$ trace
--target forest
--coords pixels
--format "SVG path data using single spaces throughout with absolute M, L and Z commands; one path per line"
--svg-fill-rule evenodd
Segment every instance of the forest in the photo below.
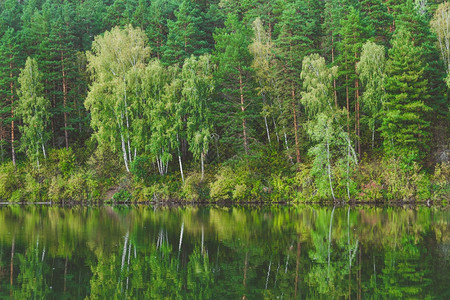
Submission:
M 450 36 L 450 3 L 443 0 L 179 0 L 0 0 L 0 202 L 138 202 L 161 201 L 309 202 L 313 201 L 366 202 L 412 201 L 446 203 L 450 192 L 449 140 Z

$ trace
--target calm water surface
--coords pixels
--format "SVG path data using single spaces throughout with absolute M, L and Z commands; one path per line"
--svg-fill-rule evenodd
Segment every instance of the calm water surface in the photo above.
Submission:
M 277 207 L 191 207 L 165 208 L 143 207 L 82 207 L 68 208 L 37 206 L 2 206 L 0 210 L 0 298 L 27 299 L 106 299 L 319 299 L 342 298 L 384 299 L 389 298 L 450 299 L 449 245 L 449 209 L 420 207 L 412 209 L 388 208 Z

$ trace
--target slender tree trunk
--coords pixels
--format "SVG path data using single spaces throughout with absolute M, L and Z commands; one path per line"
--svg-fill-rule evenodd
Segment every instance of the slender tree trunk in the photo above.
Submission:
M 337 95 L 336 80 L 337 79 L 333 78 L 333 88 L 335 104 L 335 107 L 338 108 Z M 332 64 L 334 64 L 335 57 L 334 42 L 334 36 L 332 31 L 331 35 L 331 39 L 332 43 L 331 47 L 332 55 Z
M 64 63 L 64 56 L 62 50 L 61 53 L 61 60 L 62 76 L 63 94 L 63 98 L 64 118 L 64 129 L 65 141 L 66 149 L 70 148 L 69 147 L 68 130 L 67 131 L 68 124 L 67 119 L 67 81 Z
M 264 117 L 266 132 L 269 144 L 271 143 L 270 133 L 267 120 L 267 117 L 264 113 Z M 262 92 L 263 103 L 265 104 L 267 103 L 266 98 L 266 96 L 264 92 Z M 263 86 L 260 79 L 259 82 L 259 84 L 262 90 Z
M 280 141 L 280 139 L 276 123 L 274 118 L 272 116 L 272 121 L 273 123 L 276 136 L 278 144 Z
M 295 90 L 293 86 L 292 87 L 291 91 L 292 101 L 292 106 L 294 121 L 294 128 L 295 142 L 296 158 L 296 162 L 299 163 L 300 163 L 301 159 L 300 158 L 300 152 L 299 143 L 298 132 L 297 115 L 296 111 L 295 94 Z
M 11 106 L 11 152 L 13 165 L 16 166 L 15 144 L 15 132 L 14 111 L 14 93 L 13 95 L 14 89 L 13 77 L 12 68 L 12 62 L 10 62 L 10 66 L 9 64 L 10 70 L 10 90 L 11 94 L 10 98 Z M 12 60 L 12 55 L 10 55 L 10 61 L 13 61 Z
M 184 175 L 182 163 L 180 149 L 178 145 L 177 149 L 178 147 L 178 156 L 180 171 L 182 179 L 182 180 L 183 185 L 185 181 L 184 179 Z M 177 140 L 179 146 L 180 142 L 178 135 L 177 133 Z
M 347 149 L 347 189 L 348 201 L 350 201 L 350 185 L 349 187 L 350 181 L 349 177 L 350 167 L 350 147 L 348 144 Z
M 334 201 L 336 201 L 336 199 L 334 193 L 332 182 L 331 173 L 331 165 L 330 158 L 329 141 L 329 137 L 327 132 L 327 138 L 326 142 L 327 150 L 327 165 L 329 181 L 330 188 L 332 196 Z
M 184 175 L 182 163 L 181 156 L 179 152 L 178 156 L 180 171 L 182 179 L 183 185 L 185 181 L 184 179 Z
M 126 148 L 123 134 L 121 132 L 120 136 L 121 134 L 121 142 L 123 157 L 125 166 L 128 173 L 130 172 L 128 164 L 128 162 Z
M 347 117 L 347 132 L 350 133 L 349 127 L 350 125 L 350 116 L 349 111 L 350 111 L 349 94 L 349 88 L 347 82 L 348 84 L 348 75 L 346 75 L 346 99 Z
M 203 151 L 202 150 L 201 157 L 201 181 L 205 180 L 204 179 L 204 157 L 205 155 Z
M 355 132 L 357 139 L 356 145 L 359 157 L 361 156 L 360 141 L 360 116 L 359 89 L 359 82 L 358 78 L 355 78 L 355 97 L 356 101 L 355 108 Z M 357 64 L 355 61 L 355 75 L 357 72 Z M 355 60 L 359 59 L 358 58 L 356 51 L 355 54 Z
M 245 154 L 248 155 L 249 153 L 249 149 L 247 135 L 246 123 L 246 119 L 245 116 L 243 116 L 242 120 L 243 134 L 243 139 Z M 243 86 L 242 73 L 240 69 L 239 70 L 239 84 L 240 92 L 241 110 L 243 114 L 244 115 L 245 113 L 245 107 L 243 90 Z

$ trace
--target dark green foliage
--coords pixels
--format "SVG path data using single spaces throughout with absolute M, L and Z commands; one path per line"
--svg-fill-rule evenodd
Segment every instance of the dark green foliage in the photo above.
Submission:
M 121 201 L 132 195 L 137 202 L 173 198 L 246 201 L 250 199 L 266 201 L 283 201 L 289 199 L 312 201 L 330 197 L 331 186 L 339 199 L 443 199 L 448 191 L 447 177 L 448 129 L 448 88 L 446 84 L 446 69 L 440 55 L 436 37 L 430 29 L 430 20 L 441 0 L 428 1 L 398 0 L 293 0 L 281 1 L 243 0 L 95 0 L 73 1 L 47 0 L 0 0 L 0 151 L 1 171 L 0 197 L 14 201 L 28 200 L 81 201 L 111 197 L 116 190 Z M 94 38 L 108 31 L 130 28 L 129 24 L 139 32 L 139 47 L 145 48 L 145 59 L 136 62 L 132 42 L 116 41 L 119 46 L 101 61 L 95 73 L 89 67 L 89 54 Z M 41 75 L 38 91 L 42 105 L 24 108 L 19 100 L 19 75 L 27 57 L 36 60 Z M 300 74 L 304 57 L 319 52 L 328 66 L 338 70 L 339 77 L 326 79 L 326 91 L 319 88 L 324 78 L 312 76 L 306 87 Z M 356 66 L 361 59 L 362 45 L 369 41 L 384 46 L 389 60 L 385 70 L 381 65 L 368 68 L 374 58 L 366 59 L 366 73 L 359 73 Z M 316 86 L 313 97 L 320 98 L 326 93 L 326 105 L 334 112 L 318 127 L 311 126 L 313 103 L 304 97 L 310 86 Z M 43 141 L 35 140 L 29 117 L 45 111 L 42 118 Z M 354 145 L 360 168 L 349 167 L 349 151 Z M 41 167 L 33 169 L 21 150 L 32 150 L 34 159 Z M 398 160 L 396 174 L 372 165 L 381 161 L 392 168 Z M 330 162 L 324 165 L 326 142 L 330 143 Z M 119 76 L 113 66 L 130 66 Z M 98 81 L 105 74 L 110 74 L 115 80 Z M 181 179 L 181 168 L 186 175 L 184 185 Z M 122 168 L 122 159 L 131 162 Z M 325 165 L 333 172 L 323 172 Z M 88 97 L 94 90 L 96 97 Z
M 393 46 L 389 51 L 389 60 L 387 61 L 386 70 L 387 76 L 385 85 L 386 95 L 386 100 L 384 103 L 384 110 L 381 128 L 381 133 L 384 139 L 384 147 L 386 154 L 396 157 L 402 157 L 406 161 L 416 161 L 425 157 L 429 146 L 429 123 L 426 117 L 430 110 L 426 103 L 430 96 L 426 93 L 428 81 L 424 76 L 424 67 L 421 57 L 422 49 L 413 45 L 411 34 L 408 31 L 400 30 L 395 35 L 392 42 Z

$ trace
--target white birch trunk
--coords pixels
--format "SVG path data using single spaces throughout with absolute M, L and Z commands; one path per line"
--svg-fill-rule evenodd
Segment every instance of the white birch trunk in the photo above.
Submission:
M 130 172 L 128 164 L 128 162 L 126 150 L 124 138 L 123 134 L 121 132 L 121 141 L 123 157 L 126 169 L 128 173 Z
M 202 152 L 201 155 L 201 181 L 205 180 L 204 179 L 204 152 Z

